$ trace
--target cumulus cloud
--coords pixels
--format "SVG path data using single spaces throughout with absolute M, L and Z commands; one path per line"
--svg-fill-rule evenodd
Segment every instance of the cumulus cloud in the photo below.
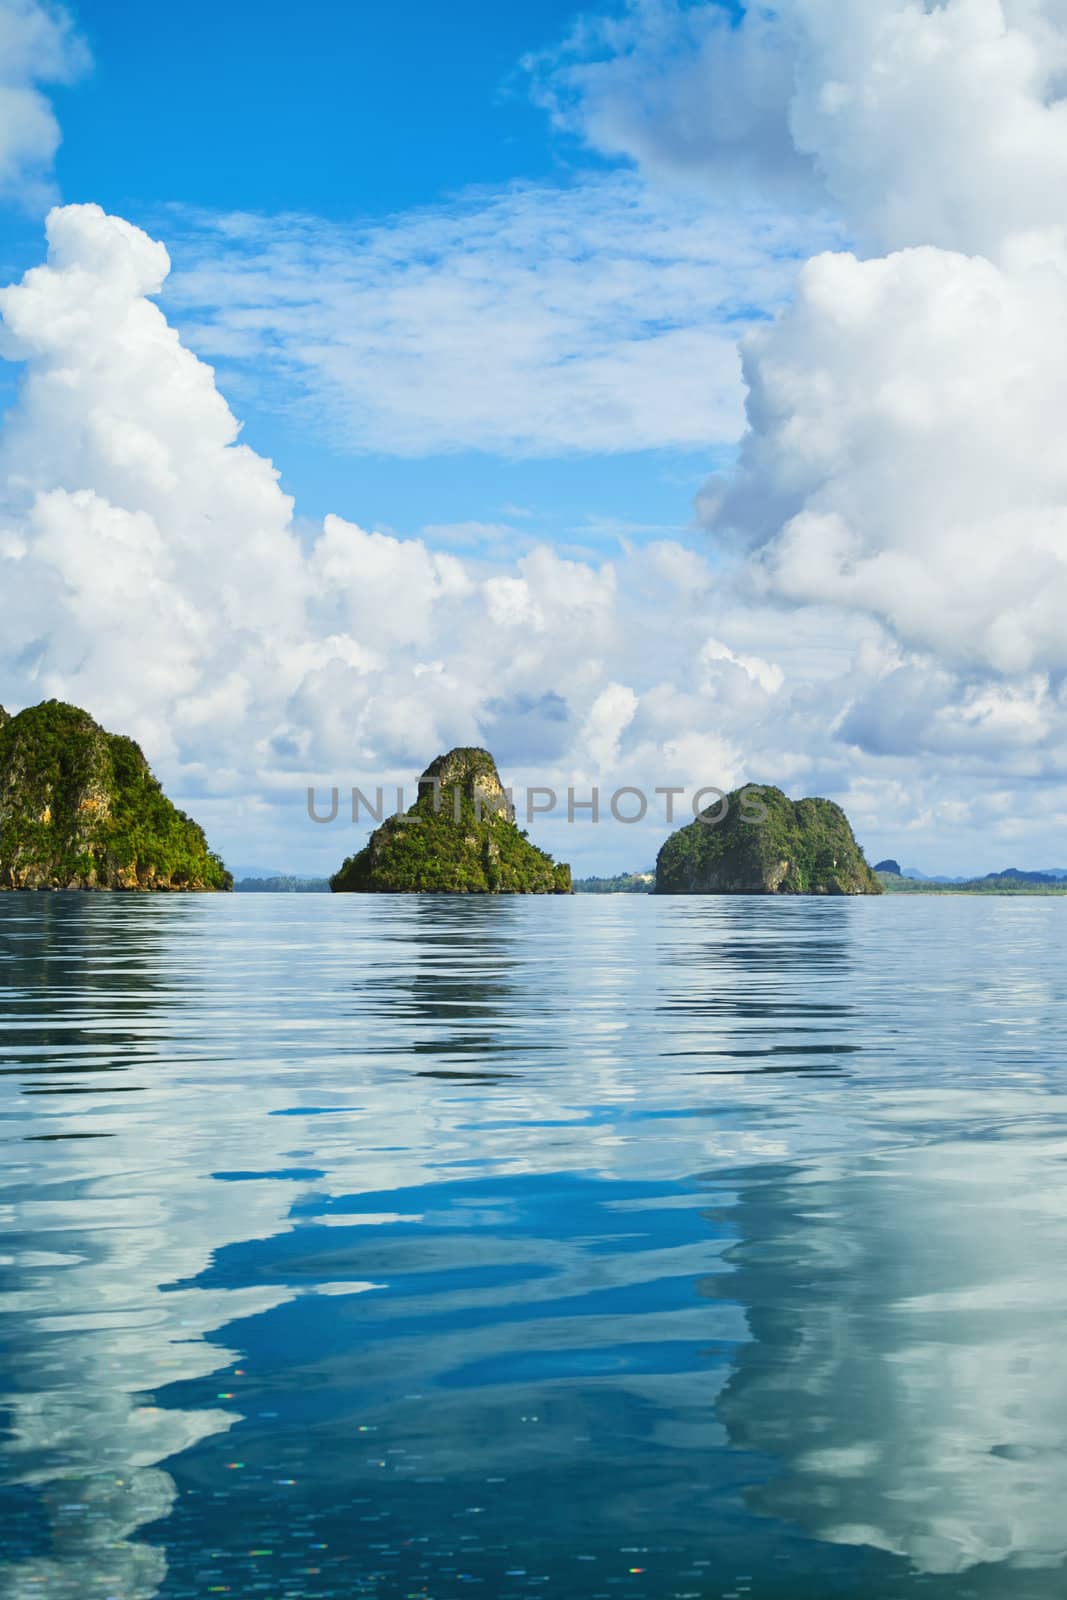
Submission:
M 657 174 L 699 180 L 714 193 L 741 180 L 815 203 L 819 191 L 840 207 L 857 236 L 873 249 L 925 244 L 995 255 L 1005 232 L 1060 228 L 1067 171 L 1067 102 L 1063 95 L 1067 40 L 1060 0 L 880 0 L 859 6 L 846 0 L 779 0 L 775 7 L 749 6 L 739 19 L 720 4 L 685 5 L 681 0 L 632 0 L 620 17 L 582 20 L 560 48 L 528 61 L 538 93 L 558 121 L 606 153 L 627 155 Z
M 50 695 L 73 700 L 141 740 L 165 780 L 226 852 L 331 869 L 359 840 L 307 822 L 306 785 L 408 783 L 434 753 L 457 743 L 487 743 L 499 753 L 513 784 L 577 785 L 734 784 L 752 778 L 844 800 L 880 853 L 935 838 L 950 811 L 964 867 L 982 864 L 973 840 L 1010 824 L 1012 782 L 1022 774 L 1055 780 L 1067 709 L 1050 675 L 1036 665 L 1009 687 L 983 681 L 974 664 L 945 665 L 937 697 L 914 695 L 910 729 L 886 710 L 894 675 L 922 670 L 922 656 L 894 639 L 888 620 L 842 598 L 781 610 L 779 575 L 764 594 L 746 566 L 732 574 L 693 542 L 655 538 L 597 560 L 571 559 L 529 537 L 511 551 L 491 541 L 448 551 L 328 515 L 319 527 L 298 525 L 272 465 L 247 447 L 209 368 L 185 347 L 154 301 L 169 264 L 160 244 L 91 205 L 51 213 L 48 261 L 0 293 L 3 351 L 24 364 L 20 393 L 0 444 L 0 569 L 7 619 L 0 658 L 4 702 L 13 708 Z M 651 860 L 667 828 L 654 806 L 645 823 L 617 835 L 547 822 L 537 833 L 558 853 L 590 867 Z M 1050 830 L 1059 811 L 1044 788 L 1027 803 Z
M 88 67 L 88 50 L 74 29 L 70 16 L 62 7 L 33 0 L 0 0 L 0 198 L 14 199 L 32 208 L 46 200 L 50 193 L 50 169 L 60 142 L 60 131 L 50 103 L 38 85 L 70 82 Z
M 237 426 L 208 369 L 186 350 L 151 300 L 169 269 L 166 251 L 139 230 L 92 205 L 55 209 L 48 218 L 49 261 L 0 293 L 0 351 L 26 364 L 20 396 L 0 438 L 0 549 L 12 606 L 6 648 L 45 694 L 80 681 L 91 694 L 105 686 L 111 714 L 150 735 L 184 721 L 196 728 L 220 713 L 250 715 L 276 692 L 287 652 L 299 640 L 308 575 L 290 523 L 291 507 L 270 464 L 236 441 Z
M 616 173 L 564 189 L 519 185 L 500 193 L 477 192 L 445 207 L 358 228 L 305 217 L 206 216 L 177 211 L 167 219 L 178 265 L 165 301 L 196 351 L 217 363 L 229 388 L 253 385 L 258 400 L 298 414 L 342 449 L 411 455 L 473 448 L 525 456 L 733 444 L 744 424 L 736 336 L 786 302 L 801 258 L 837 239 L 836 228 L 824 221 L 794 219 L 770 204 L 709 208 L 705 197 L 661 194 L 631 176 Z
M 685 7 L 679 0 L 631 0 L 620 15 L 582 15 L 560 46 L 525 58 L 535 100 L 548 111 L 556 128 L 579 135 L 604 155 L 630 157 L 649 173 L 737 194 L 746 183 L 790 196 L 816 198 L 817 184 L 813 164 L 794 144 L 788 115 L 795 74 L 794 41 L 778 19 L 761 9 L 751 9 L 739 20 L 717 3 Z
M 1064 185 L 1063 103 L 1056 87 L 1067 47 L 1067 28 L 1051 7 L 958 0 L 934 8 L 887 2 L 867 9 L 801 3 L 787 13 L 805 26 L 805 90 L 793 105 L 795 137 L 813 151 L 858 231 L 900 247 L 884 258 L 820 254 L 801 273 L 794 302 L 772 329 L 744 343 L 748 425 L 738 470 L 706 503 L 713 528 L 740 531 L 757 550 L 770 587 L 788 601 L 826 603 L 876 616 L 909 648 L 929 653 L 940 666 L 1001 677 L 1062 672 L 1065 662 L 1060 618 L 1067 595 L 1067 485 L 1059 442 L 1065 420 L 1060 377 L 1067 354 L 1067 254 L 1058 217 Z M 828 25 L 839 10 L 840 32 Z
M 784 597 L 865 610 L 889 623 L 904 642 L 948 661 L 1013 673 L 1067 666 L 1061 618 L 1067 598 L 1067 474 L 1060 442 L 1064 423 L 1061 376 L 1067 356 L 1067 282 L 1049 265 L 1009 273 L 983 258 L 920 248 L 861 263 L 851 255 L 819 256 L 804 269 L 793 305 L 768 335 L 750 340 L 745 351 L 750 423 L 738 468 L 713 516 L 716 525 L 741 529 L 763 552 L 768 578 Z
M 1026 230 L 1060 228 L 1067 173 L 1067 100 L 1063 98 L 1067 37 L 1061 0 L 880 0 L 877 5 L 847 5 L 841 0 L 793 0 L 781 10 L 796 42 L 797 88 L 790 106 L 790 122 L 797 148 L 809 154 L 860 236 L 879 249 L 928 244 L 996 257 L 1005 238 Z
M 1067 601 L 1067 486 L 1060 443 L 1065 421 L 1061 376 L 1067 356 L 1067 235 L 1062 218 L 1067 175 L 1067 14 L 1051 0 L 883 0 L 859 6 L 840 0 L 787 0 L 731 18 L 720 6 L 637 0 L 619 18 L 579 27 L 562 49 L 533 65 L 557 119 L 606 151 L 628 154 L 651 172 L 699 180 L 716 195 L 728 167 L 751 191 L 789 185 L 798 204 L 832 203 L 857 250 L 817 254 L 800 273 L 793 302 L 772 325 L 748 331 L 742 339 L 747 425 L 737 467 L 707 485 L 701 512 L 717 539 L 740 539 L 764 594 L 783 603 L 872 618 L 896 646 L 884 650 L 881 673 L 851 696 L 834 723 L 839 740 L 881 757 L 999 758 L 1013 771 L 1060 773 L 1065 655 L 1060 619 Z
M 105 720 L 138 735 L 164 771 L 208 797 L 241 798 L 245 824 L 262 796 L 301 801 L 307 778 L 355 779 L 394 770 L 407 779 L 439 748 L 492 735 L 508 706 L 532 719 L 560 777 L 632 761 L 639 701 L 661 674 L 683 677 L 709 634 L 704 608 L 716 581 L 706 559 L 669 541 L 654 542 L 614 563 L 573 561 L 539 544 L 504 560 L 437 550 L 332 516 L 302 537 L 271 464 L 244 446 L 210 369 L 185 348 L 153 300 L 168 272 L 167 252 L 139 230 L 91 205 L 53 210 L 48 221 L 49 259 L 0 295 L 4 353 L 25 364 L 20 395 L 0 446 L 0 565 L 9 618 L 3 644 L 4 699 L 15 706 L 51 694 L 85 703 Z M 641 749 L 648 777 L 681 737 L 712 733 L 730 709 L 735 686 L 705 677 L 683 701 L 663 700 L 653 735 L 645 718 Z M 753 681 L 742 669 L 745 715 L 751 717 Z

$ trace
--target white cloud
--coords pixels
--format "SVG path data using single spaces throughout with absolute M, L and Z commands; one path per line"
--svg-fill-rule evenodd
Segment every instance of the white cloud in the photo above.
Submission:
M 592 774 L 609 773 L 619 768 L 621 737 L 633 719 L 638 705 L 638 697 L 628 685 L 612 682 L 602 689 L 588 712 L 581 734 L 581 742 Z
M 779 0 L 775 7 L 750 6 L 738 22 L 720 4 L 686 5 L 679 0 L 631 0 L 621 17 L 582 21 L 560 48 L 529 61 L 537 91 L 557 120 L 605 152 L 630 156 L 651 173 L 700 180 L 715 196 L 740 182 L 814 203 L 819 188 L 841 207 L 857 238 L 878 249 L 925 243 L 994 255 L 1005 233 L 1063 228 L 1062 197 L 1067 179 L 1067 100 L 1062 98 L 1067 42 L 1061 0 Z
M 783 684 L 783 675 L 780 667 L 757 656 L 737 654 L 721 641 L 716 639 L 708 639 L 701 649 L 699 659 L 701 667 L 710 674 L 720 670 L 723 662 L 742 670 L 751 681 L 769 694 L 775 694 Z
M 789 105 L 795 78 L 794 42 L 780 20 L 761 8 L 751 8 L 739 23 L 719 4 L 685 6 L 678 0 L 630 0 L 620 15 L 582 15 L 560 46 L 525 58 L 533 92 L 558 129 L 578 134 L 604 155 L 630 157 L 652 176 L 683 180 L 737 195 L 748 182 L 795 199 L 799 192 L 813 199 L 818 189 L 811 161 L 796 150 L 789 124 Z
M 766 1262 L 773 1259 L 775 1315 L 754 1313 L 754 1345 L 742 1350 L 719 1410 L 734 1447 L 772 1456 L 775 1468 L 753 1497 L 760 1512 L 797 1522 L 813 1539 L 894 1552 L 920 1573 L 948 1575 L 984 1568 L 1002 1594 L 1019 1587 L 1008 1575 L 1062 1568 L 1067 1548 L 1058 1505 L 1066 1483 L 1055 1422 L 1066 1375 L 1049 1341 L 1063 1314 L 1061 1145 L 1050 1139 L 1047 1156 L 1008 1139 L 989 1140 L 978 1163 L 973 1139 L 959 1137 L 951 1118 L 967 1119 L 975 1106 L 968 1088 L 946 1087 L 935 1093 L 886 1086 L 880 1105 L 896 1143 L 888 1174 L 873 1160 L 858 1173 L 836 1158 L 806 1163 L 801 1178 L 770 1182 L 760 1194 L 757 1241 L 735 1250 L 735 1289 L 740 1300 L 766 1306 Z M 1018 1026 L 1033 991 L 1021 972 L 1009 971 L 971 1004 L 985 1005 L 978 1027 Z M 1027 1090 L 1002 1087 L 985 1113 L 1005 1120 L 1033 1114 L 1034 1098 Z
M 735 440 L 743 424 L 736 334 L 785 302 L 800 258 L 836 237 L 827 223 L 794 221 L 765 206 L 709 209 L 703 197 L 661 196 L 631 177 L 615 174 L 568 188 L 517 186 L 502 193 L 475 193 L 447 208 L 404 215 L 374 226 L 348 227 L 306 217 L 203 216 L 176 212 L 169 221 L 180 267 L 167 289 L 167 303 L 199 353 L 218 362 L 227 385 L 254 383 L 257 402 L 293 408 L 344 449 L 408 455 L 468 448 L 525 455 L 669 448 L 705 449 Z
M 782 608 L 777 592 L 761 596 L 745 566 L 733 573 L 677 539 L 651 539 L 623 549 L 613 561 L 568 558 L 528 538 L 453 552 L 332 517 L 299 535 L 271 464 L 238 442 L 238 427 L 208 368 L 186 349 L 152 300 L 166 269 L 166 253 L 139 231 L 93 207 L 67 207 L 49 217 L 50 261 L 0 293 L 4 348 L 25 363 L 20 397 L 0 444 L 0 572 L 7 618 L 0 657 L 4 700 L 13 708 L 51 694 L 84 704 L 107 724 L 138 736 L 166 782 L 229 854 L 331 869 L 360 837 L 310 825 L 304 811 L 305 785 L 408 783 L 434 753 L 458 743 L 489 743 L 514 785 L 722 784 L 754 779 L 836 796 L 854 809 L 874 848 L 891 853 L 902 835 L 934 844 L 947 815 L 957 823 L 952 864 L 981 865 L 996 838 L 1029 813 L 1052 840 L 1067 709 L 1058 686 L 1038 664 L 1002 683 L 973 661 L 942 665 L 935 692 L 896 694 L 902 674 L 929 672 L 928 659 L 895 643 L 871 604 Z M 652 859 L 667 825 L 657 811 L 627 833 L 544 823 L 536 833 L 561 855 L 589 868 Z M 1007 785 L 1018 803 L 1014 816 L 993 800 Z
M 811 155 L 855 228 L 880 248 L 923 243 L 995 256 L 1004 237 L 1026 230 L 1062 226 L 1062 196 L 1067 178 L 1067 103 L 1062 96 L 1067 43 L 1061 0 L 881 0 L 877 5 L 847 5 L 841 0 L 795 0 L 784 9 L 798 40 L 798 89 L 789 112 L 796 145 Z
M 978 664 L 1008 674 L 1067 666 L 1067 650 L 1061 620 L 1067 600 L 1067 468 L 1060 443 L 1066 422 L 1061 376 L 1067 361 L 1067 281 L 1053 267 L 1008 272 L 981 258 L 925 248 L 863 263 L 848 255 L 819 256 L 803 270 L 795 303 L 771 332 L 746 345 L 750 430 L 715 521 L 739 529 L 764 548 L 768 578 L 784 597 L 867 610 L 887 622 L 907 645 L 933 652 L 945 662 Z
M 1067 234 L 1062 215 L 1067 176 L 1067 13 L 1054 0 L 871 0 L 785 0 L 732 22 L 719 6 L 637 0 L 618 18 L 580 26 L 560 50 L 531 64 L 557 119 L 604 150 L 626 153 L 653 174 L 699 180 L 717 204 L 728 168 L 749 193 L 789 187 L 797 204 L 811 205 L 819 182 L 852 238 L 886 258 L 820 253 L 800 273 L 793 304 L 773 323 L 742 337 L 748 426 L 737 467 L 707 486 L 701 512 L 717 537 L 737 536 L 754 555 L 753 589 L 790 606 L 815 606 L 832 628 L 843 612 L 873 619 L 895 643 L 868 660 L 833 724 L 840 740 L 879 758 L 1004 764 L 1012 773 L 1062 777 L 1064 637 L 1060 619 L 1067 604 L 1067 482 L 1061 442 L 1067 419 L 1061 376 L 1067 361 Z
M 0 291 L 3 354 L 27 363 L 18 404 L 7 420 L 0 446 L 3 523 L 8 533 L 5 592 L 19 597 L 10 612 L 5 647 L 45 695 L 82 681 L 90 689 L 106 684 L 112 714 L 153 740 L 176 737 L 178 722 L 200 727 L 220 701 L 246 715 L 278 693 L 288 653 L 301 636 L 309 575 L 290 525 L 291 508 L 269 463 L 235 441 L 238 427 L 206 368 L 186 349 L 147 295 L 157 291 L 168 269 L 167 252 L 138 230 L 90 205 L 52 211 L 48 221 L 50 264 L 28 272 L 20 285 Z
M 5 697 L 17 703 L 52 694 L 80 700 L 145 740 L 154 756 L 223 791 L 254 783 L 257 765 L 267 774 L 315 773 L 337 762 L 420 762 L 441 745 L 471 736 L 489 701 L 557 690 L 576 729 L 611 677 L 609 659 L 619 651 L 615 569 L 566 560 L 542 546 L 495 567 L 328 517 L 309 548 L 300 543 L 271 465 L 237 442 L 237 425 L 206 367 L 184 347 L 151 299 L 168 270 L 166 252 L 137 229 L 88 205 L 51 213 L 49 262 L 0 294 L 4 352 L 26 363 L 21 392 L 0 447 L 5 594 L 8 599 Z
M 12 198 L 31 208 L 44 203 L 51 193 L 50 178 L 51 166 L 60 142 L 60 131 L 49 101 L 37 85 L 69 82 L 87 68 L 90 56 L 84 43 L 75 32 L 70 16 L 62 7 L 33 0 L 0 0 L 0 198 Z

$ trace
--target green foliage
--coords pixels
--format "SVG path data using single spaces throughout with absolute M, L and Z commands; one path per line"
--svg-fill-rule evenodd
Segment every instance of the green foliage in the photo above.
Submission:
M 844 812 L 829 800 L 810 798 L 794 802 L 774 786 L 745 786 L 703 813 L 703 817 L 672 834 L 661 849 L 657 862 L 656 893 L 738 893 L 837 894 L 882 893 L 882 887 L 864 859 Z
M 928 879 L 915 880 L 885 872 L 878 872 L 877 875 L 886 892 L 909 894 L 937 894 L 1060 895 L 1067 894 L 1067 881 L 1050 879 L 1042 880 L 1037 874 L 1030 877 L 1019 877 L 1006 874 L 993 874 L 976 879 L 948 882 Z
M 127 738 L 105 732 L 85 711 L 52 699 L 0 722 L 0 888 L 228 889 L 233 881 L 219 857 L 209 851 L 202 828 L 168 801 L 137 744 Z
M 451 893 L 571 893 L 571 871 L 535 847 L 502 809 L 494 810 L 490 800 L 482 803 L 480 817 L 475 802 L 475 785 L 484 785 L 492 796 L 503 797 L 493 759 L 485 750 L 461 748 L 437 758 L 423 776 L 419 797 L 403 817 L 387 817 L 361 852 L 347 859 L 329 882 L 334 892 Z M 431 783 L 435 778 L 441 787 L 436 793 Z
M 591 877 L 575 880 L 573 887 L 575 893 L 595 894 L 635 893 L 646 894 L 653 892 L 654 884 L 654 873 L 625 873 L 610 877 Z

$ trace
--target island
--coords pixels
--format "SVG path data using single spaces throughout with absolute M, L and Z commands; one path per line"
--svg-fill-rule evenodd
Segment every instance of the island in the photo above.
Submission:
M 906 873 L 890 872 L 884 862 L 874 868 L 886 892 L 912 894 L 1067 895 L 1067 880 L 1058 872 L 1045 872 L 1008 868 L 976 878 L 915 877 Z
M 620 873 L 609 877 L 594 876 L 575 880 L 573 884 L 573 891 L 577 894 L 594 894 L 598 895 L 623 893 L 634 894 L 648 894 L 654 891 L 655 876 L 654 871 L 649 871 Z
M 883 886 L 867 863 L 843 809 L 822 797 L 791 801 L 780 789 L 770 786 L 748 785 L 731 793 L 667 839 L 657 856 L 655 894 L 736 894 L 851 895 L 884 893 Z
M 491 753 L 478 747 L 459 747 L 435 759 L 420 777 L 418 798 L 404 815 L 387 817 L 374 831 L 364 849 L 346 860 L 329 882 L 333 892 L 484 894 L 569 894 L 572 888 L 570 870 L 533 845 L 510 815 L 505 792 Z
M 203 829 L 168 800 L 138 745 L 130 738 L 105 731 L 87 711 L 52 699 L 12 715 L 0 709 L 0 890 L 214 891 L 231 889 L 232 879 L 220 858 L 209 850 Z

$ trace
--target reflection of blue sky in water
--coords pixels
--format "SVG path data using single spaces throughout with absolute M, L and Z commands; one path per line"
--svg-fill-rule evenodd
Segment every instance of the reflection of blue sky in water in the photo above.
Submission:
M 0 907 L 8 989 L 0 1103 L 3 1284 L 0 1593 L 168 1598 L 271 1582 L 348 1595 L 378 1570 L 402 1583 L 460 1566 L 505 1595 L 549 1574 L 558 1593 L 587 1571 L 657 1598 L 733 1572 L 771 1593 L 848 1592 L 859 1561 L 876 1560 L 880 1594 L 910 1594 L 907 1565 L 946 1576 L 975 1562 L 1059 1563 L 1062 1447 L 1058 1306 L 1067 1223 L 1060 1216 L 1058 1081 L 1065 1019 L 1049 906 L 619 901 L 124 900 L 8 897 Z M 801 1573 L 797 1590 L 772 1587 L 789 1566 Z

